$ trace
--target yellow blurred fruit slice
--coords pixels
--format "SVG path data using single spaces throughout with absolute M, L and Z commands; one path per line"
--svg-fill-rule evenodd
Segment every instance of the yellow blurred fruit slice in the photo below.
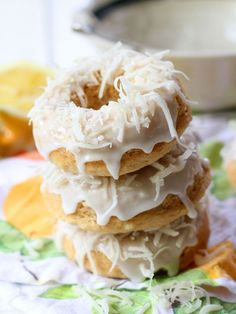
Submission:
M 12 187 L 5 200 L 3 208 L 5 219 L 11 224 L 26 235 L 31 238 L 35 238 L 47 236 L 53 235 L 52 234 L 55 223 L 55 219 L 48 211 L 45 205 L 40 191 L 40 187 L 43 179 L 39 176 L 34 176 Z
M 16 153 L 16 152 L 20 152 L 24 150 L 32 149 L 34 145 L 33 142 L 32 131 L 31 127 L 28 123 L 24 118 L 17 117 L 6 112 L 0 112 L 0 157 L 4 157 L 12 155 Z
M 44 67 L 40 67 L 34 64 L 27 62 L 20 62 L 16 64 L 5 68 L 0 68 L 0 157 L 4 157 L 18 153 L 33 147 L 33 143 L 32 130 L 28 123 L 27 114 L 32 107 L 37 97 L 39 97 L 47 83 L 47 78 L 53 76 L 52 71 L 48 68 Z
M 11 114 L 19 115 L 26 118 L 29 111 L 32 107 L 35 100 L 43 91 L 43 89 L 46 85 L 47 81 L 47 78 L 53 75 L 51 70 L 45 67 L 41 67 L 29 62 L 20 62 L 11 66 L 0 69 L 0 111 L 6 111 Z

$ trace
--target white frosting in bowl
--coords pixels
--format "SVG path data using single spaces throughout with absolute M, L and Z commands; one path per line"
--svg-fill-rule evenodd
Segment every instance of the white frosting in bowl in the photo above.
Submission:
M 176 96 L 186 102 L 185 96 L 181 93 L 181 88 L 176 78 L 176 72 L 172 63 L 162 60 L 162 54 L 151 56 L 115 47 L 102 56 L 80 60 L 76 66 L 59 74 L 56 80 L 50 81 L 44 93 L 36 102 L 35 106 L 30 113 L 37 148 L 44 157 L 48 158 L 50 153 L 59 148 L 64 148 L 72 153 L 75 157 L 78 169 L 83 173 L 85 162 L 103 160 L 110 174 L 117 179 L 119 175 L 120 161 L 123 154 L 132 149 L 140 149 L 147 153 L 151 152 L 156 143 L 169 142 L 174 138 L 178 137 L 176 130 L 177 106 Z M 84 86 L 100 86 L 97 98 L 101 98 L 108 85 L 112 85 L 118 93 L 118 99 L 109 101 L 97 110 L 90 108 L 84 90 Z M 81 105 L 77 106 L 70 97 L 73 92 L 77 95 Z
M 98 251 L 104 254 L 112 263 L 111 270 L 117 265 L 123 273 L 130 279 L 138 282 L 142 281 L 146 278 L 152 278 L 157 270 L 166 270 L 170 276 L 176 275 L 179 269 L 179 263 L 180 257 L 186 247 L 195 245 L 197 241 L 196 232 L 196 220 L 187 223 L 183 217 L 171 224 L 157 230 L 153 230 L 142 232 L 135 232 L 124 234 L 103 234 L 84 231 L 80 230 L 77 225 L 70 224 L 63 221 L 58 222 L 56 230 L 56 242 L 59 248 L 63 250 L 63 243 L 66 236 L 72 241 L 75 252 L 75 260 L 81 268 L 84 268 L 84 259 L 87 254 L 93 272 L 96 274 L 96 266 L 91 255 L 91 251 Z
M 43 187 L 50 192 L 61 196 L 63 209 L 66 214 L 72 214 L 76 212 L 77 205 L 82 202 L 96 212 L 97 219 L 97 223 L 101 225 L 107 224 L 113 215 L 121 220 L 125 221 L 143 212 L 147 211 L 160 205 L 168 195 L 172 194 L 178 196 L 189 210 L 188 213 L 191 218 L 195 217 L 195 213 L 193 205 L 187 195 L 187 188 L 193 184 L 195 175 L 202 172 L 202 162 L 197 154 L 190 149 L 177 147 L 162 159 L 163 161 L 157 162 L 134 173 L 125 175 L 116 180 L 111 177 L 94 177 L 80 174 L 76 175 L 68 174 L 57 168 L 52 164 L 46 164 L 44 171 L 44 182 Z

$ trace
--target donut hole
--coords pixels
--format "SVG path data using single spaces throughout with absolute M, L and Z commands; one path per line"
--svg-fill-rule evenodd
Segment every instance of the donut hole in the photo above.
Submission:
M 109 101 L 117 101 L 119 97 L 118 91 L 111 85 L 106 85 L 105 89 L 104 90 L 103 95 L 100 99 L 99 96 L 100 85 L 85 85 L 84 88 L 84 93 L 86 97 L 87 101 L 87 105 L 83 107 L 89 108 L 96 110 L 99 110 L 103 105 L 107 105 Z M 76 106 L 82 106 L 80 99 L 76 92 L 73 91 L 71 94 L 71 101 L 73 101 Z

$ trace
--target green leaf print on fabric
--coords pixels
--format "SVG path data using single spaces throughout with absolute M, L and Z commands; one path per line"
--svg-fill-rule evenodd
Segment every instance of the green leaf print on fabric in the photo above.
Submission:
M 24 243 L 24 241 L 27 241 L 27 237 L 23 234 L 19 232 L 12 226 L 6 222 L 0 220 L 0 251 L 7 252 L 16 252 L 21 250 L 22 248 L 22 243 Z
M 217 298 L 213 297 L 211 297 L 207 302 L 207 299 L 205 298 L 201 300 L 200 299 L 201 304 L 201 308 L 206 305 L 210 303 L 212 307 L 211 306 L 212 310 L 210 313 L 215 314 L 236 314 L 236 303 L 230 303 L 222 301 Z M 187 306 L 179 305 L 174 308 L 174 313 L 177 314 L 188 314 L 190 313 L 195 314 L 199 314 L 200 309 L 195 310 L 197 311 L 189 312 Z M 219 305 L 219 309 L 214 310 L 214 305 Z
M 195 285 L 201 285 L 205 284 L 213 286 L 215 285 L 215 282 L 212 280 L 208 278 L 206 273 L 199 269 L 190 269 L 177 275 L 173 277 L 164 276 L 161 278 L 155 279 L 152 281 L 152 285 L 162 284 L 166 283 L 175 282 L 190 281 Z
M 0 251 L 7 253 L 19 252 L 23 255 L 35 260 L 40 259 L 59 256 L 63 255 L 62 252 L 58 251 L 55 245 L 53 240 L 45 238 L 33 239 L 28 238 L 14 227 L 5 221 L 0 220 Z
M 94 314 L 108 313 L 115 314 L 115 313 L 124 314 L 128 313 L 133 314 L 140 313 L 147 314 L 151 314 L 156 307 L 161 306 L 170 307 L 169 301 L 171 297 L 175 298 L 176 291 L 180 292 L 182 298 L 190 301 L 196 297 L 197 299 L 197 292 L 195 295 L 194 288 L 201 292 L 200 297 L 207 295 L 203 290 L 199 290 L 201 285 L 216 285 L 214 281 L 210 280 L 204 272 L 197 269 L 192 269 L 172 278 L 164 277 L 159 279 L 149 280 L 145 282 L 145 288 L 139 290 L 123 289 L 102 289 L 92 290 L 85 287 L 73 285 L 63 285 L 49 289 L 39 296 L 39 297 L 58 299 L 72 299 L 81 297 L 85 297 L 91 306 Z
M 200 154 L 202 157 L 207 158 L 210 162 L 212 168 L 215 169 L 220 169 L 222 166 L 223 160 L 220 154 L 221 151 L 224 146 L 225 145 L 221 142 L 217 141 L 212 141 L 210 142 L 201 144 L 199 148 Z
M 40 295 L 40 297 L 47 298 L 63 300 L 64 299 L 72 299 L 79 298 L 80 296 L 77 286 L 71 285 L 60 285 L 60 286 L 46 290 L 43 294 Z
M 219 200 L 223 200 L 236 196 L 236 192 L 234 188 L 232 187 L 230 183 L 226 172 L 224 169 L 221 169 L 216 171 L 212 178 L 212 186 L 211 191 Z
M 231 185 L 228 179 L 227 173 L 226 172 L 223 166 L 223 160 L 220 154 L 221 150 L 222 149 L 224 145 L 222 142 L 216 141 L 211 141 L 211 142 L 200 145 L 200 153 L 202 157 L 207 158 L 209 159 L 211 166 L 213 169 L 212 184 L 211 189 L 211 193 L 216 196 L 219 200 L 223 200 L 236 196 L 236 192 Z
M 72 299 L 81 297 L 85 297 L 90 304 L 94 314 L 98 314 L 109 313 L 113 314 L 117 313 L 122 314 L 130 313 L 128 314 L 135 314 L 142 309 L 144 309 L 143 314 L 151 314 L 151 306 L 150 295 L 147 290 L 123 290 L 101 289 L 93 290 L 87 289 L 83 287 L 72 285 L 62 285 L 55 288 L 49 289 L 39 296 L 39 297 L 56 299 L 60 300 L 65 299 Z M 108 311 L 103 311 L 106 309 Z

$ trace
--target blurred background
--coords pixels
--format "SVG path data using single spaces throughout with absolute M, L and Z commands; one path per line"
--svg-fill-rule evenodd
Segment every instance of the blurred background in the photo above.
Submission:
M 55 68 L 72 64 L 73 60 L 81 56 L 93 53 L 94 47 L 92 42 L 86 36 L 78 34 L 72 31 L 72 23 L 75 12 L 80 11 L 89 4 L 89 1 L 77 0 L 1 0 L 0 5 L 0 38 L 1 42 L 0 61 L 0 157 L 5 157 L 14 155 L 25 151 L 34 149 L 34 145 L 31 127 L 27 118 L 27 114 L 37 97 L 41 94 L 46 83 L 47 77 L 52 76 Z
M 0 38 L 1 42 L 0 61 L 0 156 L 4 157 L 34 148 L 31 131 L 27 118 L 27 113 L 45 86 L 47 77 L 53 77 L 56 68 L 69 66 L 79 57 L 102 52 L 112 46 L 115 42 L 120 41 L 129 46 L 140 51 L 148 51 L 153 53 L 165 50 L 170 50 L 168 58 L 175 63 L 176 68 L 184 72 L 189 77 L 189 81 L 183 80 L 183 86 L 188 96 L 197 102 L 192 107 L 199 112 L 211 112 L 217 110 L 235 109 L 236 105 L 236 0 L 88 0 L 0 0 Z
M 42 65 L 47 65 L 51 66 L 60 65 L 67 65 L 74 59 L 91 52 L 92 48 L 92 44 L 82 36 L 75 34 L 72 30 L 72 25 L 73 17 L 77 11 L 79 11 L 88 6 L 93 1 L 85 0 L 1 0 L 0 5 L 0 36 L 1 42 L 0 65 L 4 65 L 9 64 L 15 61 L 24 60 L 30 60 Z

